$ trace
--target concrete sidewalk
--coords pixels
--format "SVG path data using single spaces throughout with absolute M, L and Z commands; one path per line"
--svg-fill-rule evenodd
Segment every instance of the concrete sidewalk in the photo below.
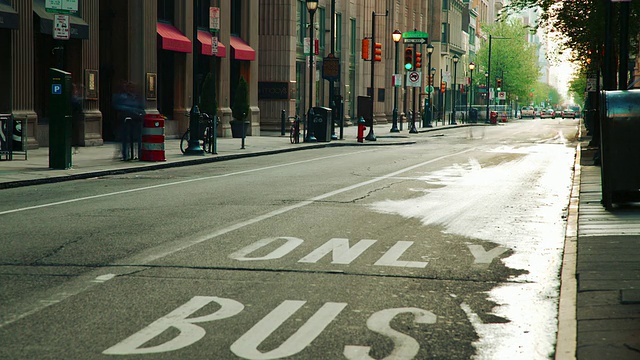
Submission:
M 561 292 L 560 317 L 560 328 L 575 324 L 575 358 L 582 360 L 610 359 L 623 360 L 640 359 L 640 204 L 636 203 L 617 206 L 608 212 L 601 203 L 601 168 L 594 165 L 593 157 L 597 149 L 588 148 L 589 138 L 585 138 L 578 148 L 579 154 L 577 158 L 573 200 L 569 212 L 569 227 L 566 240 L 563 275 L 563 290 L 566 282 L 570 285 L 568 291 Z M 574 320 L 562 316 L 563 303 L 574 301 Z M 558 348 L 557 359 L 574 359 L 566 350 L 573 350 L 569 347 L 563 351 Z M 565 271 L 575 274 L 572 278 L 565 276 Z M 562 336 L 571 334 L 559 333 L 559 348 Z M 576 222 L 571 225 L 573 215 Z

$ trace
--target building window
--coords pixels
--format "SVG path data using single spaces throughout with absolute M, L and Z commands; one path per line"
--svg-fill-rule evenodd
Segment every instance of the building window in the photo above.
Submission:
M 304 1 L 298 1 L 298 14 L 296 26 L 297 39 L 298 45 L 302 46 L 306 36 L 307 10 L 306 5 Z
M 231 34 L 241 37 L 242 33 L 242 19 L 243 17 L 242 8 L 243 0 L 235 0 L 231 2 L 231 8 L 230 15 L 231 23 L 230 30 Z
M 340 55 L 342 48 L 342 17 L 340 13 L 336 13 L 336 17 L 335 24 L 336 27 L 335 32 L 335 37 L 336 35 L 335 41 L 336 53 Z
M 449 0 L 442 0 L 442 10 L 445 11 L 449 10 Z
M 158 0 L 158 6 L 157 10 L 159 15 L 157 16 L 158 20 L 162 20 L 173 24 L 173 15 L 175 11 L 175 7 L 174 0 Z
M 318 17 L 319 24 L 318 41 L 319 39 L 320 54 L 323 54 L 326 46 L 326 13 L 326 9 L 324 8 L 319 8 L 318 11 L 319 19 Z
M 443 43 L 447 43 L 448 41 L 448 24 L 446 23 L 442 23 L 441 30 L 441 42 Z

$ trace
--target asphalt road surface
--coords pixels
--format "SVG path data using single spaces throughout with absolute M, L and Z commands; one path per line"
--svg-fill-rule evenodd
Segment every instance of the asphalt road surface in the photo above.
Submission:
M 578 119 L 539 119 L 418 134 L 415 145 L 325 148 L 150 172 L 105 177 L 0 191 L 0 359 L 93 359 L 97 358 L 198 359 L 546 359 L 553 356 L 566 209 L 569 199 Z

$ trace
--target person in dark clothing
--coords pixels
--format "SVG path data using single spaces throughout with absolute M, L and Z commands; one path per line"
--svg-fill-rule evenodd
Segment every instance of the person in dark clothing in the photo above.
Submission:
M 135 156 L 132 148 L 129 152 L 131 144 L 137 142 L 137 150 L 139 155 L 141 144 L 141 133 L 142 119 L 144 112 L 144 107 L 142 102 L 135 90 L 134 84 L 130 82 L 123 82 L 120 92 L 113 95 L 113 103 L 117 113 L 117 122 L 116 133 L 121 144 L 121 150 L 122 160 L 132 160 Z

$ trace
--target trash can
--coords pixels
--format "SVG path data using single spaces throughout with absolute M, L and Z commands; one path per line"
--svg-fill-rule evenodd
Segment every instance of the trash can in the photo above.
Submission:
M 313 107 L 313 116 L 309 120 L 309 124 L 310 126 L 309 131 L 313 132 L 315 137 L 318 142 L 327 142 L 331 141 L 332 125 L 332 112 L 331 108 L 325 107 Z
M 477 123 L 478 121 L 478 110 L 474 108 L 471 108 L 469 111 L 469 122 L 472 123 Z
M 640 200 L 640 170 L 637 166 L 640 162 L 640 152 L 637 144 L 640 133 L 640 90 L 617 90 L 615 91 L 602 91 L 601 96 L 601 164 L 602 202 L 606 209 L 610 209 L 614 203 L 617 203 Z

